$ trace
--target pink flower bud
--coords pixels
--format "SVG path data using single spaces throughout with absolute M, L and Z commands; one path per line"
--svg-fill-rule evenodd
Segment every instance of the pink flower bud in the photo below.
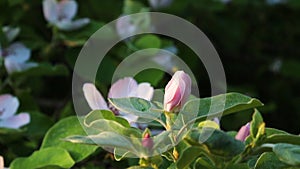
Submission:
M 247 123 L 247 124 L 241 127 L 235 138 L 236 139 L 241 141 L 245 141 L 245 139 L 249 136 L 250 132 L 250 123 Z
M 152 138 L 151 138 L 149 133 L 146 133 L 144 137 L 143 138 L 142 143 L 143 147 L 150 149 L 152 149 L 154 144 Z
M 191 79 L 188 74 L 187 74 L 182 71 L 176 71 L 172 78 L 168 83 L 165 89 L 164 102 L 164 110 L 169 111 L 178 111 L 186 102 L 191 92 Z

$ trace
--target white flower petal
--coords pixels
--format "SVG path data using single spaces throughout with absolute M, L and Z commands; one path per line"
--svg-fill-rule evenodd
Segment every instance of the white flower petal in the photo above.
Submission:
M 88 24 L 89 22 L 90 24 L 90 19 L 86 18 L 81 18 L 83 19 L 78 19 L 74 21 L 67 20 L 63 20 L 59 22 L 56 23 L 56 25 L 59 29 L 67 31 L 75 30 L 80 28 Z
M 138 86 L 137 91 L 137 95 L 136 97 L 142 98 L 149 101 L 152 99 L 154 92 L 153 86 L 152 88 L 150 84 L 151 83 L 140 83 Z
M 17 129 L 29 123 L 30 121 L 30 115 L 27 113 L 22 113 L 18 114 L 14 116 L 12 116 L 6 119 L 1 120 L 0 123 L 0 127 L 9 128 Z
M 120 111 L 120 117 L 121 117 L 127 120 L 129 124 L 133 127 L 136 127 L 137 129 L 138 126 L 136 122 L 138 118 L 139 117 L 132 114 L 124 113 L 122 113 Z
M 14 62 L 23 63 L 29 59 L 30 57 L 31 52 L 29 48 L 27 48 L 24 44 L 17 42 L 18 43 L 14 43 L 7 48 L 6 51 L 9 54 L 5 57 L 8 58 L 14 61 Z
M 71 0 L 63 0 L 58 3 L 58 16 L 59 20 L 61 17 L 61 19 L 72 20 L 76 14 L 77 12 L 78 6 L 76 2 L 77 1 Z
M 104 110 L 109 110 L 109 109 L 106 102 L 99 91 L 96 88 L 94 84 L 90 83 L 85 83 L 83 87 L 83 92 L 86 99 L 89 105 L 92 110 L 101 110 L 106 109 Z
M 5 95 L 0 95 L 0 120 L 3 119 L 9 118 L 9 117 L 13 116 L 16 112 L 19 106 L 19 102 L 17 98 L 12 96 L 13 95 L 7 94 L 3 94 Z
M 44 0 L 43 3 L 43 10 L 44 16 L 47 21 L 51 23 L 54 23 L 58 21 L 58 5 L 56 0 Z
M 138 87 L 138 85 L 136 81 L 131 77 L 126 77 L 124 78 L 119 80 L 114 83 L 111 87 L 109 91 L 108 96 L 110 98 L 117 98 L 132 97 L 136 96 L 136 91 Z
M 36 66 L 38 65 L 38 64 L 34 62 L 22 63 L 15 62 L 15 61 L 8 58 L 7 57 L 4 62 L 6 69 L 9 74 L 11 74 L 15 72 L 20 72 Z

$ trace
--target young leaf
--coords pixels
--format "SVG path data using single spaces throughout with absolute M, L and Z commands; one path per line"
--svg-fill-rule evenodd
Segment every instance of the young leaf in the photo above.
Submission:
M 85 145 L 74 144 L 69 142 L 64 141 L 63 139 L 71 135 L 86 135 L 86 133 L 81 125 L 79 121 L 80 120 L 83 121 L 83 117 L 78 119 L 76 116 L 72 116 L 61 120 L 55 124 L 52 128 L 50 128 L 46 134 L 42 143 L 41 149 L 43 149 L 51 147 L 59 147 L 63 148 L 69 152 L 73 159 L 77 162 L 78 162 L 84 159 L 93 153 L 97 148 L 97 146 Z
M 258 134 L 259 127 L 264 123 L 263 120 L 262 116 L 261 115 L 257 109 L 255 109 L 255 111 L 252 117 L 252 120 L 250 128 L 250 133 L 252 137 L 252 138 L 256 138 L 260 136 L 256 135 Z
M 62 148 L 56 147 L 52 147 L 48 148 L 36 151 L 30 156 L 26 158 L 18 158 L 13 161 L 10 166 L 11 169 L 24 169 L 22 168 L 31 169 L 42 168 L 52 166 L 54 166 L 62 168 L 71 168 L 75 163 L 68 152 L 68 151 Z

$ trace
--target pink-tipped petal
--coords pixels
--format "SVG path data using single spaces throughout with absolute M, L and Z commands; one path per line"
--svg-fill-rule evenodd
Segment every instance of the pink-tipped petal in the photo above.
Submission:
M 152 99 L 154 93 L 154 89 L 153 88 L 150 84 L 151 83 L 141 83 L 138 85 L 137 92 L 137 97 L 142 98 L 149 101 Z
M 246 141 L 244 140 L 249 136 L 250 132 L 250 123 L 247 123 L 247 124 L 241 127 L 241 128 L 235 137 L 235 139 L 242 141 Z
M 13 61 L 19 63 L 23 63 L 27 61 L 30 57 L 31 52 L 29 48 L 27 48 L 24 44 L 17 42 L 18 43 L 14 43 L 11 45 L 6 49 L 6 53 L 8 53 L 9 54 L 5 57 L 8 58 Z
M 119 80 L 114 83 L 111 87 L 109 91 L 108 97 L 111 98 L 117 98 L 132 97 L 136 96 L 136 93 L 138 86 L 137 82 L 132 78 L 130 77 L 126 77 L 124 78 Z
M 14 116 L 12 116 L 6 119 L 1 120 L 0 123 L 0 127 L 8 128 L 17 129 L 29 123 L 30 121 L 30 115 L 27 113 L 22 113 L 18 114 Z
M 83 86 L 83 92 L 86 99 L 89 105 L 92 110 L 109 110 L 109 109 L 106 102 L 99 91 L 96 88 L 94 84 L 90 83 L 85 83 Z
M 19 106 L 19 100 L 15 97 L 11 96 L 13 95 L 7 94 L 3 94 L 5 95 L 0 95 L 0 120 L 2 119 L 6 119 L 14 115 L 16 112 Z
M 64 20 L 69 20 L 73 19 L 77 12 L 78 6 L 76 2 L 77 1 L 71 0 L 63 0 L 58 3 L 58 18 L 63 20 L 66 19 Z
M 164 102 L 164 108 L 166 111 L 170 111 L 174 110 L 178 111 L 186 102 L 191 92 L 191 80 L 189 76 L 185 73 L 182 71 L 176 71 L 172 78 L 168 83 L 165 89 Z
M 51 23 L 54 23 L 58 21 L 58 8 L 57 4 L 58 5 L 56 0 L 44 0 L 43 3 L 43 10 L 44 16 L 47 21 Z

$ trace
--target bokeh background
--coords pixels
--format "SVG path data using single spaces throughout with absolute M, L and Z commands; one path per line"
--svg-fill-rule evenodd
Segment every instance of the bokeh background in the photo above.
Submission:
M 227 78 L 228 92 L 239 92 L 259 99 L 266 105 L 259 109 L 263 115 L 267 126 L 285 130 L 291 133 L 299 134 L 300 108 L 300 32 L 300 1 L 296 0 L 180 0 L 174 0 L 169 7 L 158 9 L 151 9 L 147 0 L 140 0 L 139 3 L 145 6 L 150 11 L 158 11 L 173 14 L 183 18 L 191 22 L 201 29 L 211 41 L 217 50 L 223 63 Z M 43 15 L 41 0 L 27 0 L 0 0 L 0 26 L 10 25 L 11 26 L 20 27 L 21 31 L 17 40 L 22 42 L 33 51 L 31 60 L 40 63 L 53 66 L 50 71 L 46 68 L 38 69 L 16 74 L 10 78 L 9 85 L 6 84 L 7 75 L 3 66 L 1 66 L 0 77 L 1 93 L 10 93 L 15 95 L 20 99 L 21 105 L 20 110 L 29 110 L 43 113 L 38 115 L 41 121 L 35 119 L 35 125 L 40 128 L 29 128 L 30 137 L 42 138 L 45 132 L 56 121 L 64 117 L 75 114 L 72 107 L 72 101 L 71 84 L 73 67 L 84 41 L 102 25 L 115 19 L 122 15 L 130 0 L 78 0 L 78 18 L 87 17 L 92 20 L 91 24 L 81 30 L 70 32 L 61 32 L 57 34 L 57 39 L 53 38 L 53 31 L 49 26 Z M 161 36 L 177 48 L 177 54 L 189 65 L 196 76 L 200 87 L 201 97 L 210 96 L 210 86 L 207 74 L 201 62 L 195 54 L 183 44 L 175 40 Z M 114 69 L 122 60 L 132 52 L 124 44 L 120 43 L 107 55 L 101 68 L 97 85 L 101 92 L 106 95 Z M 148 80 L 155 88 L 164 88 L 170 76 L 159 71 L 151 70 L 142 72 L 135 78 L 139 81 Z M 236 130 L 242 125 L 250 121 L 252 112 L 245 112 L 237 115 L 232 115 L 222 119 L 222 129 L 227 130 Z M 27 142 L 27 147 L 36 147 L 40 142 Z M 0 35 L 0 42 L 3 42 L 3 31 Z M 25 150 L 21 154 L 27 154 L 31 151 Z

